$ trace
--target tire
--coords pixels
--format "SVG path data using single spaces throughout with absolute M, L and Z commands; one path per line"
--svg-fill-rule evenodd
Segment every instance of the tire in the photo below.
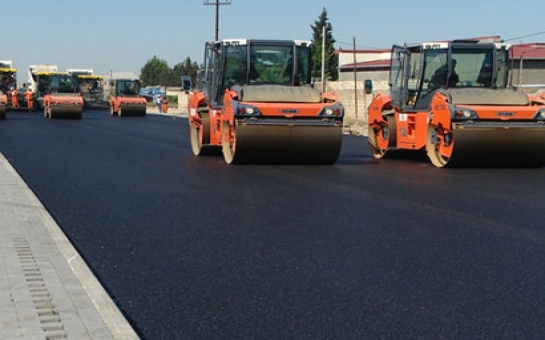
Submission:
M 201 119 L 202 123 L 200 128 L 195 127 L 194 125 L 190 123 L 190 139 L 192 150 L 195 156 L 201 156 L 205 154 L 204 150 L 210 142 L 210 118 L 208 113 L 203 112 L 201 115 Z

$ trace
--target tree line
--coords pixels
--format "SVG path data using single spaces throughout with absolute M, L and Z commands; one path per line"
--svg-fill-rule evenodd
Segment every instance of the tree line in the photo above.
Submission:
M 155 56 L 152 59 L 148 60 L 144 66 L 141 69 L 140 79 L 143 86 L 153 86 L 157 85 L 161 86 L 178 87 L 182 87 L 182 76 L 189 76 L 193 84 L 196 80 L 197 74 L 199 67 L 198 62 L 193 62 L 188 56 L 184 61 L 177 64 L 171 68 L 166 61 Z
M 196 83 L 198 72 L 201 66 L 187 57 L 184 61 L 177 64 L 171 68 L 166 61 L 154 55 L 141 69 L 140 79 L 143 86 L 157 86 L 182 87 L 182 76 L 189 76 L 192 84 Z M 314 67 L 313 76 L 317 79 L 321 78 L 321 74 L 323 34 L 323 29 L 325 26 L 325 79 L 333 81 L 338 80 L 338 56 L 335 52 L 334 45 L 336 41 L 332 35 L 333 27 L 328 17 L 326 8 L 323 8 L 322 12 L 314 23 L 314 25 L 310 25 L 312 32 L 312 40 L 314 45 L 313 62 Z

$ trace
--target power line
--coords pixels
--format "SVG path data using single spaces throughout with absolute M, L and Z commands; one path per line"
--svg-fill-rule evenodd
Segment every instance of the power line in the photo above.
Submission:
M 526 38 L 543 34 L 545 34 L 545 31 L 541 31 L 541 32 L 534 33 L 518 37 L 508 39 L 504 39 L 505 42 L 509 41 L 522 39 Z
M 377 50 L 383 50 L 384 48 L 371 47 L 367 46 L 359 45 L 355 45 L 356 47 L 360 49 Z M 336 43 L 340 45 L 346 45 L 352 47 L 350 48 L 351 50 L 354 46 L 353 43 L 349 43 L 341 41 L 336 40 Z
M 526 38 L 545 34 L 545 31 L 541 31 L 521 36 L 507 39 L 503 39 L 503 41 L 507 42 L 508 41 L 518 40 Z M 372 47 L 360 45 L 356 45 L 357 48 L 362 49 L 377 50 L 381 50 L 385 48 L 382 48 Z M 352 43 L 336 40 L 337 45 L 344 45 L 348 46 L 353 47 Z

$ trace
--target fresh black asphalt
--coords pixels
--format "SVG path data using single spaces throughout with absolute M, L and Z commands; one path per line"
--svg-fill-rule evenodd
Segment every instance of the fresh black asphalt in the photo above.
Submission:
M 275 165 L 226 165 L 220 156 L 194 157 L 190 150 L 187 118 L 153 115 L 142 117 L 111 117 L 107 112 L 85 111 L 81 120 L 48 120 L 38 113 L 8 113 L 6 121 L 0 121 L 0 150 L 37 195 L 140 334 L 145 339 L 231 339 L 494 338 L 545 338 L 545 238 L 544 207 L 545 171 L 541 169 L 436 169 L 423 159 L 374 160 L 370 154 L 364 137 L 345 136 L 340 160 L 333 166 Z

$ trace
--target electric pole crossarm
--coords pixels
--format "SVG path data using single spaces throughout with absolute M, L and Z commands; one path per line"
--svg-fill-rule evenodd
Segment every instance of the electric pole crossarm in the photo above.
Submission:
M 209 0 L 203 0 L 203 4 L 206 5 L 214 5 L 215 7 L 215 37 L 214 41 L 218 41 L 219 39 L 218 33 L 219 31 L 219 6 L 222 5 L 229 5 L 231 4 L 231 0 L 217 0 L 213 1 Z

